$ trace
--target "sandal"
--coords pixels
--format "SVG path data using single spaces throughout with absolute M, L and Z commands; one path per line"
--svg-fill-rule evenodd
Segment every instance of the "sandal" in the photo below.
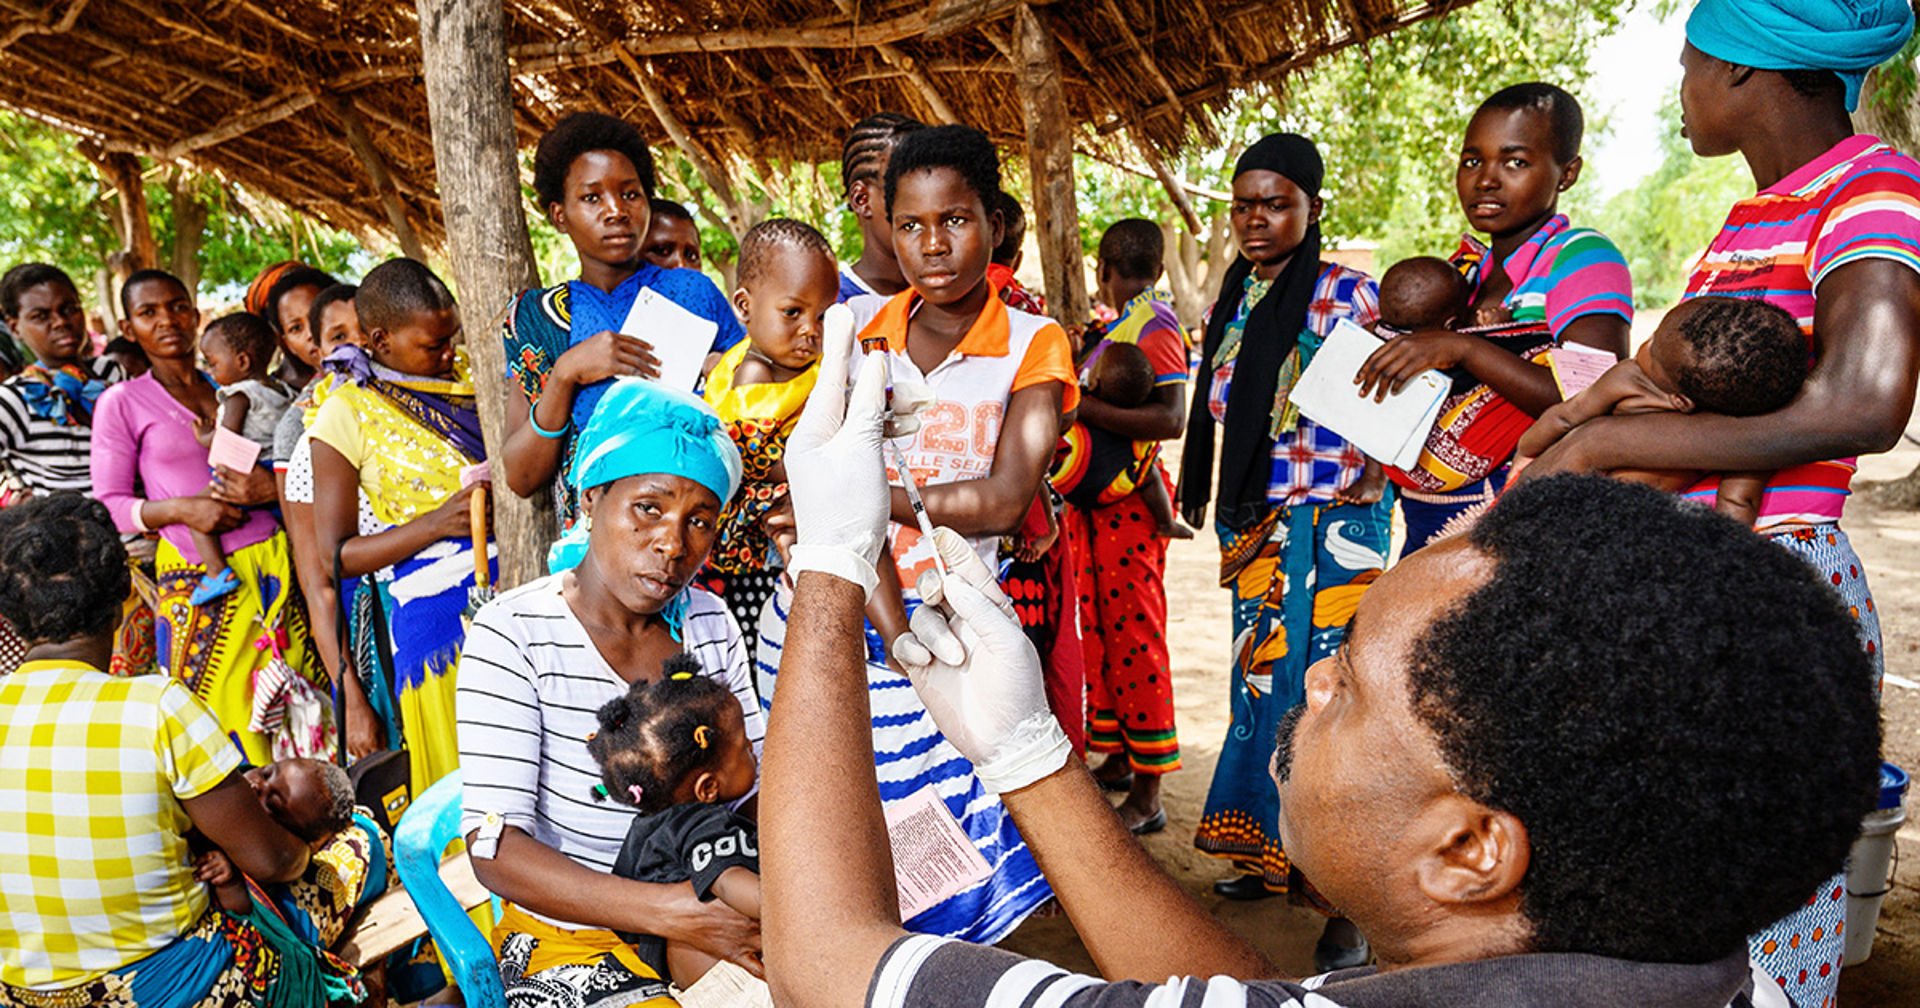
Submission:
M 201 606 L 232 593 L 240 587 L 239 582 L 231 567 L 226 567 L 217 573 L 204 576 L 190 597 L 190 603 L 195 606 Z

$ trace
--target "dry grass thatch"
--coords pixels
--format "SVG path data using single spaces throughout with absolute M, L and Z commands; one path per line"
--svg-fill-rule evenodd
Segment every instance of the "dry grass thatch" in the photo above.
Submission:
M 392 233 L 399 213 L 431 244 L 442 235 L 413 4 L 381 0 L 0 0 L 0 103 L 93 138 L 96 148 L 192 162 L 351 231 Z M 527 145 L 564 112 L 591 107 L 626 116 L 662 144 L 675 124 L 709 157 L 765 165 L 768 158 L 833 159 L 848 124 L 882 108 L 982 125 L 1000 139 L 1025 146 L 1009 43 L 1018 0 L 674 0 L 506 0 L 519 138 Z M 1068 107 L 1085 144 L 1106 140 L 1166 151 L 1213 139 L 1211 117 L 1235 89 L 1278 79 L 1335 49 L 1462 5 L 1466 0 L 1055 0 L 1034 7 L 1058 45 Z

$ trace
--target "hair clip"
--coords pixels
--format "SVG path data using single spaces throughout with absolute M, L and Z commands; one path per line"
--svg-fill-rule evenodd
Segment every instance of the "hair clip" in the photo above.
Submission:
M 605 786 L 601 784 L 597 784 L 592 787 L 590 792 L 595 801 L 604 801 L 609 797 L 609 793 Z
M 709 743 L 709 734 L 711 730 L 709 726 L 703 724 L 696 726 L 693 730 L 693 737 L 698 747 L 702 750 L 708 749 Z
M 639 805 L 642 801 L 644 790 L 642 786 L 638 784 L 630 784 L 628 787 L 629 794 L 634 804 Z
M 587 743 L 591 743 L 597 736 L 597 731 L 593 731 L 586 734 L 584 741 Z
M 689 671 L 677 671 L 671 674 L 669 678 L 673 681 L 683 681 L 690 680 L 694 677 L 694 673 Z

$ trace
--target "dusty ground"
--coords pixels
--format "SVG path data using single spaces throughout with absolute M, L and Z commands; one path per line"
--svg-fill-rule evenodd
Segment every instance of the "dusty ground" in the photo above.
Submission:
M 1211 893 L 1209 883 L 1230 873 L 1225 864 L 1196 852 L 1189 844 L 1226 725 L 1228 626 L 1227 594 L 1214 581 L 1217 550 L 1209 538 L 1174 543 L 1169 560 L 1169 597 L 1173 600 L 1170 632 L 1184 769 L 1168 778 L 1164 786 L 1169 829 L 1144 839 L 1148 850 L 1169 872 L 1234 929 L 1260 945 L 1289 976 L 1310 972 L 1311 950 L 1322 920 L 1311 911 L 1277 899 L 1248 904 L 1222 900 Z M 1884 512 L 1856 497 L 1846 524 L 1869 570 L 1883 622 L 1889 678 L 1884 697 L 1886 758 L 1911 770 L 1920 770 L 1920 689 L 1900 682 L 1920 683 L 1920 512 Z M 1897 836 L 1902 859 L 1893 890 L 1886 899 L 1871 960 L 1845 970 L 1841 990 L 1847 1005 L 1920 1005 L 1920 822 L 1909 822 Z M 1019 952 L 1043 956 L 1069 968 L 1092 972 L 1092 964 L 1064 916 L 1029 921 L 1005 943 Z M 1863 462 L 1861 480 L 1893 479 L 1920 465 L 1920 448 L 1907 447 Z

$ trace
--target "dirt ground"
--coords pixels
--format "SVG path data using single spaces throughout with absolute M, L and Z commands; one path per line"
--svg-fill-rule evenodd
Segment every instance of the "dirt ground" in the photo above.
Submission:
M 1209 909 L 1268 953 L 1285 974 L 1299 976 L 1311 972 L 1311 950 L 1323 921 L 1314 912 L 1279 899 L 1239 904 L 1216 897 L 1208 886 L 1231 872 L 1226 864 L 1195 851 L 1190 843 L 1227 722 L 1228 595 L 1216 584 L 1217 547 L 1205 537 L 1173 544 L 1169 557 L 1170 632 L 1183 767 L 1163 784 L 1169 829 L 1143 839 L 1150 854 Z M 1910 770 L 1920 770 L 1920 623 L 1920 512 L 1883 512 L 1856 495 L 1845 524 L 1868 568 L 1883 623 L 1888 677 L 1884 698 L 1885 758 Z M 1870 961 L 1845 968 L 1840 990 L 1846 1005 L 1920 1005 L 1920 822 L 1908 822 L 1897 835 L 1900 861 L 1892 891 L 1885 900 Z M 1094 970 L 1069 921 L 1058 916 L 1030 920 L 1004 943 L 1013 950 L 1050 959 L 1072 970 Z M 1920 449 L 1908 444 L 1894 452 L 1862 461 L 1861 481 L 1896 479 L 1920 464 Z

